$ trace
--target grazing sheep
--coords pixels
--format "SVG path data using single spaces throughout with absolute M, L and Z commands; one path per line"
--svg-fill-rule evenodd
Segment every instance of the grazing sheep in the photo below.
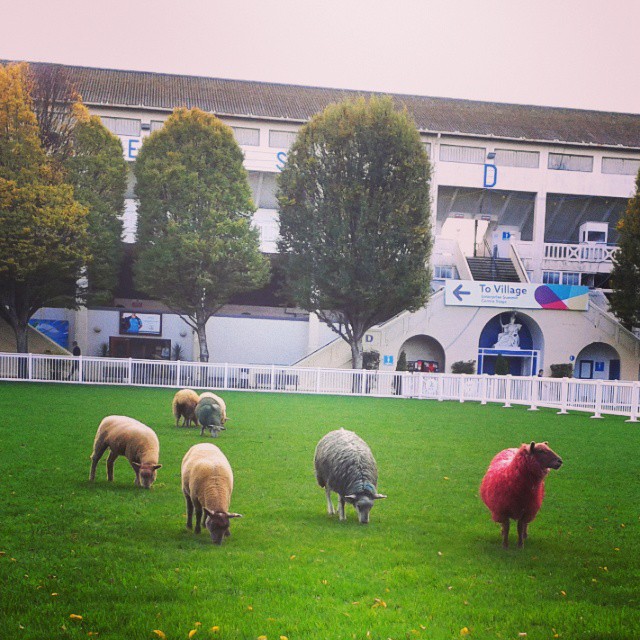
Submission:
M 204 435 L 205 428 L 209 430 L 212 437 L 217 437 L 219 431 L 225 430 L 224 423 L 226 419 L 226 407 L 224 407 L 224 401 L 213 393 L 206 392 L 201 395 L 199 400 L 195 409 L 195 413 L 197 420 L 201 426 L 201 435 Z
M 173 414 L 176 419 L 176 428 L 179 424 L 181 416 L 183 419 L 183 426 L 188 427 L 193 423 L 197 426 L 197 419 L 195 413 L 195 409 L 199 399 L 198 393 L 190 389 L 182 389 L 175 394 L 172 405 Z
M 562 465 L 562 459 L 544 443 L 538 444 L 532 442 L 528 444 L 523 444 L 518 448 L 504 449 L 493 458 L 480 486 L 480 496 L 492 513 L 492 519 L 502 525 L 503 547 L 507 549 L 510 519 L 517 520 L 518 540 L 518 547 L 523 547 L 527 534 L 528 524 L 535 518 L 541 506 L 544 495 L 544 481 L 550 468 L 557 469 Z
M 201 520 L 209 531 L 213 542 L 220 545 L 226 536 L 230 536 L 229 519 L 243 516 L 236 513 L 229 513 L 230 500 L 233 489 L 233 475 L 231 467 L 226 457 L 218 447 L 209 443 L 201 443 L 191 447 L 184 457 L 181 465 L 182 488 L 187 508 L 187 528 L 191 530 L 194 507 L 196 518 L 195 534 L 201 533 Z
M 219 396 L 211 392 L 203 392 L 199 397 L 199 399 L 210 398 L 214 400 L 220 406 L 222 415 L 222 419 L 223 425 L 228 419 L 227 414 L 226 405 L 225 401 Z
M 353 432 L 343 429 L 328 432 L 321 440 L 316 447 L 314 461 L 316 478 L 319 486 L 325 488 L 327 500 L 327 509 L 330 516 L 335 513 L 330 494 L 332 490 L 339 495 L 339 520 L 346 520 L 344 511 L 345 501 L 353 504 L 358 514 L 360 523 L 365 524 L 369 522 L 369 513 L 375 500 L 388 497 L 376 491 L 378 475 L 376 462 L 368 445 Z
M 136 474 L 135 485 L 149 489 L 156 479 L 157 471 L 162 465 L 158 464 L 159 454 L 159 442 L 156 434 L 151 428 L 132 418 L 125 416 L 112 415 L 104 418 L 98 427 L 91 456 L 92 461 L 90 475 L 90 481 L 94 481 L 97 464 L 106 450 L 110 447 L 110 452 L 107 462 L 107 481 L 113 481 L 113 473 L 115 460 L 121 455 L 126 456 Z

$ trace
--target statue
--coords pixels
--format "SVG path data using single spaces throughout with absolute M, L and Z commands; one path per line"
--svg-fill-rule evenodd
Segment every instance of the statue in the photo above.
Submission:
M 508 323 L 503 323 L 500 320 L 502 331 L 498 336 L 498 340 L 493 347 L 497 349 L 520 349 L 519 342 L 519 331 L 522 326 L 521 324 L 516 323 L 516 313 L 512 312 Z

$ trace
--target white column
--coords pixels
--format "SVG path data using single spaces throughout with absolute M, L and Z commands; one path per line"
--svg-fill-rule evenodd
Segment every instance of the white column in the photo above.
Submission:
M 546 199 L 547 195 L 546 190 L 542 190 L 536 193 L 534 204 L 533 235 L 533 241 L 532 276 L 532 281 L 536 283 L 542 282 L 542 264 L 544 256 L 544 240 L 546 217 Z

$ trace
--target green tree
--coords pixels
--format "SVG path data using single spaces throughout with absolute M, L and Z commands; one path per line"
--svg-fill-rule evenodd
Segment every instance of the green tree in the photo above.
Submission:
M 498 354 L 495 364 L 495 375 L 508 375 L 510 372 L 510 367 L 509 360 L 502 354 Z
M 612 293 L 610 297 L 611 308 L 626 328 L 640 327 L 640 171 L 636 179 L 636 193 L 629 201 L 624 214 L 620 219 L 617 226 L 619 233 L 618 245 L 620 249 L 613 255 L 613 268 L 611 274 L 611 281 Z
M 198 333 L 200 360 L 206 362 L 209 356 L 205 327 L 208 319 L 226 303 L 233 294 L 258 288 L 268 280 L 268 262 L 259 251 L 258 233 L 250 224 L 254 208 L 241 152 L 230 129 L 214 116 L 195 109 L 177 109 L 161 130 L 151 135 L 143 144 L 135 164 L 139 200 L 138 233 L 139 256 L 135 266 L 135 285 L 149 295 L 160 300 L 177 313 Z
M 353 368 L 362 368 L 363 337 L 371 327 L 404 310 L 417 310 L 428 301 L 430 280 L 428 266 L 432 242 L 430 226 L 429 162 L 415 125 L 405 111 L 397 111 L 390 98 L 374 97 L 330 105 L 300 130 L 279 180 L 280 230 L 279 250 L 285 255 L 285 290 L 292 303 L 314 313 L 351 346 Z
M 97 116 L 90 116 L 88 110 L 78 102 L 73 107 L 74 121 L 71 137 L 71 150 L 63 164 L 68 181 L 74 186 L 75 199 L 88 208 L 89 247 L 92 259 L 87 268 L 88 291 L 87 300 L 89 304 L 101 305 L 110 304 L 116 286 L 123 256 L 121 215 L 124 208 L 124 196 L 127 185 L 127 164 L 123 157 L 120 140 L 105 127 Z
M 47 305 L 75 306 L 79 295 L 77 283 L 88 260 L 86 209 L 74 200 L 72 187 L 59 182 L 57 174 L 50 166 L 40 143 L 38 126 L 30 97 L 26 65 L 0 66 L 0 315 L 14 329 L 18 353 L 28 353 L 27 329 L 29 320 L 38 308 Z

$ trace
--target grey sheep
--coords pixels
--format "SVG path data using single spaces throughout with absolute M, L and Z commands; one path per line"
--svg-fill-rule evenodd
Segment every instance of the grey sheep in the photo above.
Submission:
M 225 430 L 224 423 L 226 419 L 226 411 L 220 403 L 221 399 L 211 393 L 207 392 L 202 394 L 195 408 L 195 416 L 197 421 L 201 426 L 201 435 L 204 435 L 205 429 L 209 429 L 210 433 L 213 437 L 217 437 L 219 431 Z
M 335 513 L 330 494 L 332 490 L 339 495 L 339 505 L 338 512 L 340 520 L 345 520 L 344 506 L 346 501 L 353 505 L 357 511 L 360 523 L 365 524 L 369 522 L 369 514 L 375 500 L 388 497 L 377 492 L 378 475 L 376 462 L 368 445 L 352 431 L 341 429 L 329 432 L 321 439 L 316 447 L 314 461 L 316 478 L 319 486 L 325 488 L 327 501 L 327 509 L 330 516 Z

